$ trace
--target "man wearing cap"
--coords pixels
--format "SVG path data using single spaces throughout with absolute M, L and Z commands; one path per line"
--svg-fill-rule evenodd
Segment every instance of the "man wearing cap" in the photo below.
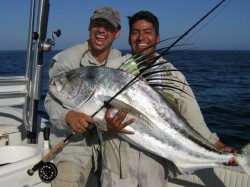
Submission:
M 51 147 L 54 148 L 60 141 L 64 139 L 73 132 L 75 133 L 70 139 L 68 143 L 55 157 L 54 162 L 58 170 L 58 175 L 52 182 L 52 187 L 89 186 L 93 187 L 99 185 L 98 168 L 98 157 L 100 148 L 99 146 L 97 133 L 95 127 L 91 130 L 85 130 L 89 123 L 94 123 L 92 117 L 84 114 L 72 111 L 63 107 L 61 103 L 58 101 L 48 92 L 45 101 L 45 107 L 50 119 L 52 126 L 50 138 Z M 121 26 L 119 12 L 111 7 L 102 7 L 95 10 L 89 24 L 89 38 L 85 43 L 74 46 L 59 53 L 53 57 L 49 71 L 50 80 L 55 76 L 61 73 L 83 66 L 105 66 L 112 60 L 121 56 L 120 51 L 111 48 L 114 40 L 119 38 Z

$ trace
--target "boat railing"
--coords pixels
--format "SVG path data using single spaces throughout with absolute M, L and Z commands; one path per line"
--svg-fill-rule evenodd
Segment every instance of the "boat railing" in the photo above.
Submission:
M 25 98 L 28 94 L 27 86 L 28 80 L 25 76 L 12 76 L 8 77 L 0 77 L 0 107 L 7 106 L 12 106 L 23 105 L 25 101 Z
M 27 46 L 26 69 L 24 76 L 20 76 L 0 77 L 0 107 L 7 106 L 16 106 L 20 105 L 23 106 L 23 122 L 25 127 L 27 131 L 27 138 L 30 143 L 36 143 L 36 139 L 38 122 L 37 118 L 38 108 L 38 102 L 41 96 L 41 89 L 43 73 L 43 52 L 50 51 L 55 44 L 54 40 L 49 39 L 48 38 L 46 42 L 47 25 L 48 21 L 49 9 L 50 5 L 49 0 L 39 0 L 39 4 L 36 5 L 37 0 L 30 0 L 30 10 L 29 29 Z M 37 21 L 35 23 L 35 17 Z M 36 25 L 36 31 L 34 30 Z M 58 36 L 56 32 L 54 33 Z

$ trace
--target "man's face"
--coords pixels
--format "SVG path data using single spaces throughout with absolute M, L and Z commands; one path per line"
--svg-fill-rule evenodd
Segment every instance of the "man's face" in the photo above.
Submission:
M 91 48 L 94 50 L 102 51 L 110 48 L 114 40 L 114 39 L 119 38 L 120 34 L 120 30 L 116 29 L 112 24 L 107 21 L 103 19 L 94 19 L 96 20 L 92 20 L 89 27 L 90 38 Z
M 144 20 L 139 20 L 133 24 L 131 30 L 131 32 L 129 38 L 129 43 L 131 47 L 132 54 L 135 54 L 142 51 L 142 50 L 151 45 L 155 44 L 160 41 L 160 36 L 156 34 L 156 32 L 151 22 L 148 22 Z M 143 54 L 151 52 L 155 50 L 156 49 L 156 45 L 155 45 L 150 48 L 144 51 L 143 50 Z

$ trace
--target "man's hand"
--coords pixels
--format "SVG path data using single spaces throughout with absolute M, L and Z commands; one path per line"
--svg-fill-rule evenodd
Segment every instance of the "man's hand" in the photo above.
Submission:
M 110 133 L 119 133 L 130 134 L 134 134 L 134 132 L 129 130 L 123 129 L 127 126 L 131 124 L 135 121 L 135 118 L 132 118 L 127 121 L 123 122 L 125 118 L 128 113 L 120 110 L 112 117 L 111 116 L 112 109 L 107 109 L 105 116 L 105 118 L 107 126 L 107 132 Z
M 217 141 L 215 144 L 215 146 L 223 151 L 231 153 L 233 153 L 233 155 L 237 156 L 238 154 L 238 150 L 234 148 L 227 146 L 223 143 L 221 141 Z M 225 165 L 230 166 L 238 166 L 239 164 L 235 157 L 233 157 L 226 163 L 224 163 Z
M 72 130 L 73 132 L 78 133 L 83 133 L 87 131 L 86 127 L 87 128 L 89 124 L 94 124 L 93 118 L 90 116 L 86 115 L 83 113 L 72 111 L 70 111 L 66 114 L 65 119 L 66 122 Z

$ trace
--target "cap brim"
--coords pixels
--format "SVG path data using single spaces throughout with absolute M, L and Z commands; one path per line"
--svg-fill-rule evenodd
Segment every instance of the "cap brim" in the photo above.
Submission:
M 109 16 L 101 15 L 96 15 L 92 17 L 91 20 L 98 19 L 104 19 L 110 23 L 116 28 L 117 28 L 119 24 L 114 21 L 113 18 L 107 17 Z

